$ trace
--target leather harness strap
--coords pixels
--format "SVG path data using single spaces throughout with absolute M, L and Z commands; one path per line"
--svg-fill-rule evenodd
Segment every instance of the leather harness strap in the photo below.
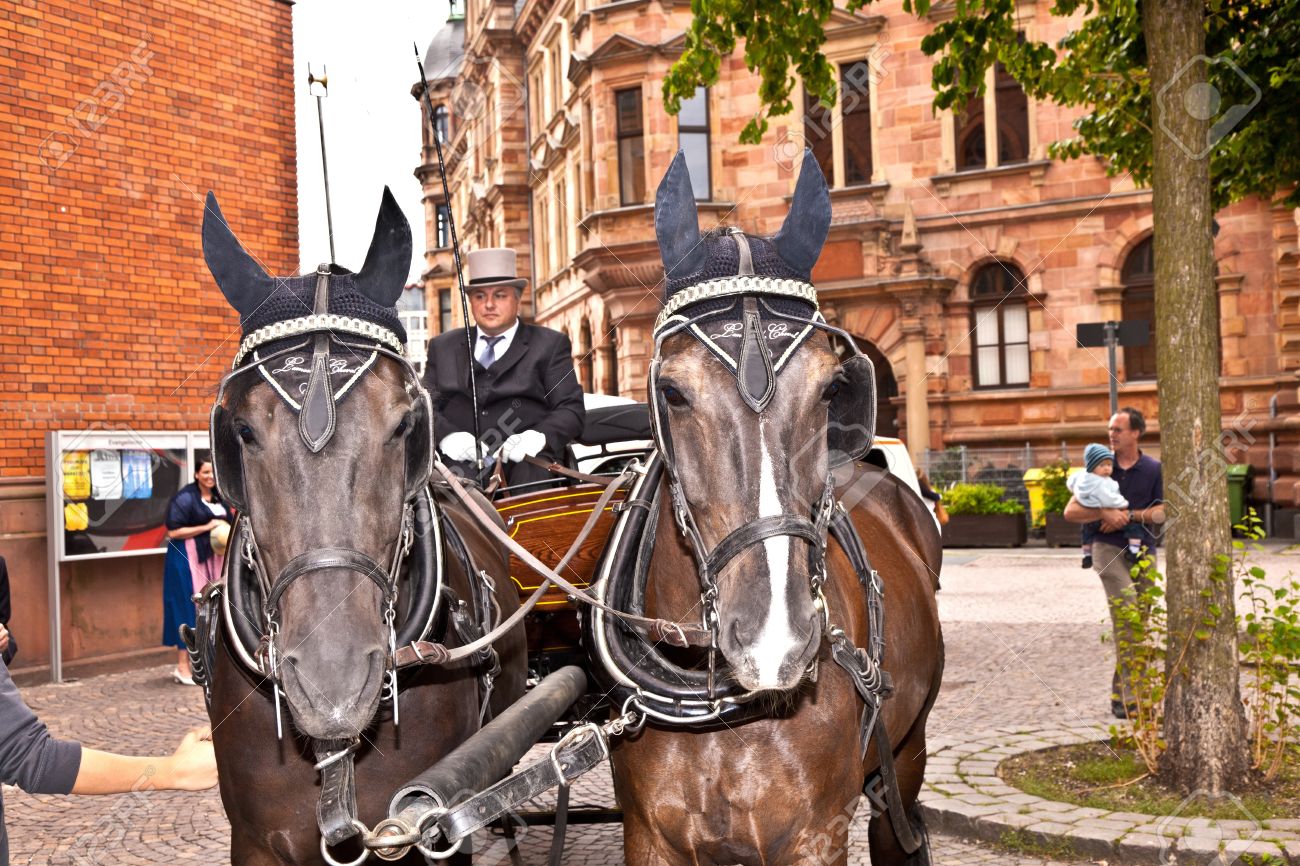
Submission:
M 733 558 L 748 548 L 766 539 L 778 536 L 794 536 L 804 539 L 817 548 L 823 543 L 815 522 L 797 515 L 783 514 L 777 516 L 765 517 L 746 524 L 734 530 L 722 539 L 708 555 L 705 565 L 706 572 L 715 578 Z
M 350 743 L 342 744 L 342 754 L 338 742 L 314 740 L 313 744 L 318 761 L 321 789 L 317 806 L 318 825 L 325 845 L 336 845 L 356 835 L 355 817 L 357 813 L 355 782 L 355 768 L 351 753 L 354 745 Z
M 281 598 L 296 579 L 312 572 L 329 569 L 346 569 L 360 574 L 374 582 L 380 588 L 386 605 L 395 591 L 392 582 L 384 568 L 372 558 L 358 551 L 345 548 L 323 548 L 303 553 L 289 561 L 274 581 L 265 602 L 265 608 L 269 616 L 273 619 Z
M 860 739 L 864 757 L 869 737 L 875 735 L 880 763 L 879 774 L 891 823 L 900 846 L 909 854 L 918 850 L 924 842 L 914 831 L 903 805 L 894 760 L 893 748 L 881 712 L 883 703 L 893 692 L 892 677 L 883 669 L 884 653 L 883 590 L 878 573 L 872 568 L 863 542 L 847 511 L 840 504 L 830 522 L 829 531 L 845 553 L 867 596 L 868 606 L 869 649 L 854 648 L 840 629 L 832 628 L 832 657 L 849 675 L 864 704 L 861 724 Z

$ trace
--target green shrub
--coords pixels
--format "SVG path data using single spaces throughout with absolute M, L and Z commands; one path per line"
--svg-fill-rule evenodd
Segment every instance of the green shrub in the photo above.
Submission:
M 1063 513 L 1072 495 L 1066 483 L 1071 464 L 1066 460 L 1062 459 L 1053 462 L 1043 467 L 1042 488 L 1044 499 L 1043 509 L 1044 513 Z
M 998 485 L 986 484 L 958 483 L 945 490 L 942 495 L 944 506 L 951 515 L 1021 514 L 1025 508 L 1019 501 L 1008 501 L 1004 499 L 1005 489 Z

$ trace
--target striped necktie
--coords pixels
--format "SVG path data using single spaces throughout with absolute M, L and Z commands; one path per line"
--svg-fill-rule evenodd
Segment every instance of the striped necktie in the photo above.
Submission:
M 479 358 L 479 362 L 485 369 L 490 367 L 496 361 L 495 349 L 495 345 L 499 342 L 504 339 L 504 335 L 492 336 L 485 335 L 480 338 L 487 344 Z

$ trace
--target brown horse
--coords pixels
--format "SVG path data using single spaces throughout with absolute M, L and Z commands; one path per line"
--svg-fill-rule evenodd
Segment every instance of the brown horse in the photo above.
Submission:
M 871 646 L 867 593 L 839 543 L 821 547 L 826 525 L 815 521 L 837 462 L 833 495 L 845 505 L 884 586 L 884 667 L 892 674 L 893 690 L 882 710 L 907 820 L 922 846 L 909 856 L 899 843 L 888 810 L 872 815 L 869 832 L 873 864 L 927 863 L 929 853 L 916 804 L 926 760 L 925 722 L 940 685 L 944 654 L 935 596 L 941 555 L 938 533 L 922 501 L 896 478 L 844 458 L 836 430 L 855 409 L 875 403 L 869 384 L 833 348 L 827 333 L 804 286 L 825 237 L 830 205 L 815 161 L 807 157 L 785 227 L 771 239 L 698 231 L 690 186 L 680 156 L 658 190 L 655 224 L 669 280 L 669 303 L 655 330 L 658 337 L 649 398 L 655 406 L 656 439 L 667 461 L 667 480 L 658 497 L 658 529 L 646 579 L 645 612 L 671 621 L 712 621 L 720 681 L 766 709 L 761 718 L 734 725 L 724 718 L 705 730 L 655 722 L 618 744 L 613 757 L 616 794 L 625 814 L 625 857 L 627 864 L 845 864 L 849 827 L 865 785 L 881 766 L 875 738 L 863 757 L 860 731 L 864 705 L 849 673 L 833 661 L 826 625 L 840 627 L 854 648 Z M 700 670 L 709 650 L 696 650 L 694 667 L 683 661 L 681 670 Z
M 348 814 L 370 828 L 382 819 L 396 787 L 438 760 L 480 728 L 484 675 L 494 659 L 471 657 L 446 667 L 420 667 L 393 680 L 391 657 L 394 646 L 424 636 L 456 647 L 484 627 L 482 612 L 495 605 L 506 614 L 517 605 L 503 550 L 465 511 L 428 485 L 431 435 L 427 395 L 402 355 L 394 304 L 410 262 L 410 229 L 387 190 L 366 266 L 354 274 L 333 266 L 309 277 L 272 280 L 240 247 L 210 196 L 204 223 L 204 253 L 219 286 L 241 315 L 245 338 L 234 372 L 226 379 L 213 413 L 212 438 L 219 485 L 243 515 L 231 541 L 226 585 L 208 596 L 199 630 L 223 802 L 232 827 L 231 862 L 243 864 L 300 864 L 324 862 L 317 808 L 326 773 L 342 765 L 355 774 L 355 809 L 348 809 L 349 784 L 334 789 Z M 490 707 L 499 710 L 523 693 L 525 652 L 522 628 L 500 639 Z M 335 860 L 350 862 L 362 852 L 355 837 L 328 849 Z M 284 737 L 277 740 L 281 700 L 287 710 Z M 327 756 L 334 764 L 319 772 L 315 765 Z M 393 684 L 400 697 L 394 719 Z

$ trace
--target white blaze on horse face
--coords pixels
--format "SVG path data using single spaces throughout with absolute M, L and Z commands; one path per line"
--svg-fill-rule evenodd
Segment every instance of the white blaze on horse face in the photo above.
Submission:
M 768 563 L 770 602 L 766 620 L 751 651 L 761 688 L 776 688 L 780 686 L 780 669 L 791 651 L 796 647 L 796 637 L 790 626 L 790 614 L 787 602 L 787 590 L 791 537 L 782 535 L 765 539 L 763 543 Z M 760 461 L 759 518 L 780 516 L 782 512 L 775 480 L 773 456 L 766 440 L 766 419 L 760 419 Z

